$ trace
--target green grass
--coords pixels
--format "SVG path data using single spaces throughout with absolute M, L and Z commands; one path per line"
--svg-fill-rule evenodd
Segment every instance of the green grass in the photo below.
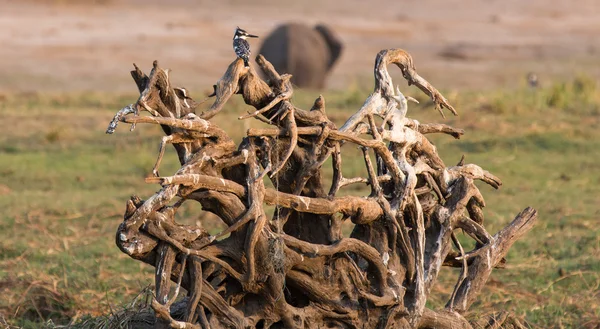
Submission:
M 93 323 L 90 317 L 109 314 L 129 302 L 154 280 L 151 268 L 129 258 L 120 252 L 114 244 L 114 235 L 121 220 L 126 200 L 133 193 L 145 198 L 157 191 L 157 186 L 145 184 L 143 178 L 149 174 L 156 158 L 161 132 L 156 126 L 140 125 L 132 133 L 123 124 L 114 135 L 103 134 L 115 111 L 137 99 L 135 95 L 82 94 L 66 95 L 12 94 L 0 96 L 0 129 L 4 132 L 0 137 L 0 230 L 3 234 L 0 245 L 0 320 L 16 326 L 35 327 L 41 322 L 64 324 L 75 318 Z M 586 76 L 537 90 L 525 89 L 488 92 L 445 93 L 461 115 L 442 119 L 416 88 L 403 88 L 404 93 L 420 99 L 421 105 L 411 105 L 409 116 L 423 122 L 441 122 L 465 129 L 466 135 L 459 141 L 447 136 L 431 136 L 445 162 L 452 166 L 464 153 L 467 163 L 476 163 L 501 178 L 504 184 L 499 190 L 480 185 L 486 201 L 486 225 L 492 234 L 502 228 L 523 208 L 530 205 L 539 211 L 538 225 L 511 248 L 506 269 L 494 271 L 489 283 L 472 309 L 471 316 L 497 310 L 509 310 L 535 328 L 594 328 L 600 324 L 600 155 L 600 91 L 596 82 Z M 339 125 L 360 106 L 370 91 L 356 88 L 344 93 L 325 93 L 328 116 Z M 234 119 L 246 110 L 240 99 L 235 99 L 213 120 L 239 140 L 247 127 L 261 124 Z M 221 228 L 215 219 L 202 213 L 199 206 L 186 203 L 177 218 L 182 222 L 199 223 L 213 231 Z M 428 304 L 440 308 L 451 292 L 458 271 L 445 270 Z M 350 177 L 365 174 L 361 153 L 350 145 L 343 148 L 345 176 Z M 163 176 L 174 172 L 179 168 L 174 151 L 169 148 L 161 166 Z M 308 109 L 317 94 L 297 92 L 293 102 Z M 364 194 L 366 190 L 356 187 L 345 193 Z

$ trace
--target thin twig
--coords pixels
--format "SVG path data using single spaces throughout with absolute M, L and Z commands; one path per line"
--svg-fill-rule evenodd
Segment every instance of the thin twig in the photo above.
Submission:
M 467 270 L 468 266 L 467 261 L 463 256 L 462 260 L 463 264 L 461 271 L 461 274 L 455 286 L 451 295 L 450 301 L 450 305 L 449 309 L 453 311 L 454 304 L 454 300 L 458 291 L 458 289 L 462 284 L 467 277 Z M 451 238 L 456 247 L 459 249 L 461 257 L 462 256 L 466 255 L 462 246 L 453 231 L 451 234 Z

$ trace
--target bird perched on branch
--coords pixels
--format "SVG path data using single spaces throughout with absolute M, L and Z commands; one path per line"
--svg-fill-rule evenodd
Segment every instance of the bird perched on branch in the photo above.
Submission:
M 237 26 L 233 39 L 233 48 L 238 58 L 243 58 L 245 67 L 249 67 L 250 48 L 249 43 L 245 39 L 249 37 L 254 38 L 258 38 L 258 36 L 247 33 L 246 31 L 238 27 Z

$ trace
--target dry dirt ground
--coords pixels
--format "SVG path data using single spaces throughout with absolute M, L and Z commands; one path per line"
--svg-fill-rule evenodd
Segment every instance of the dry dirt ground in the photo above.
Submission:
M 329 80 L 329 86 L 338 89 L 353 86 L 372 86 L 371 72 L 375 54 L 383 48 L 403 48 L 413 54 L 419 73 L 443 89 L 472 89 L 506 87 L 524 83 L 527 72 L 536 72 L 542 81 L 584 73 L 596 77 L 600 76 L 600 2 L 596 0 L 355 0 L 351 1 L 307 0 L 294 1 L 188 0 L 62 0 L 14 1 L 0 0 L 0 92 L 62 92 L 96 90 L 111 92 L 136 92 L 128 73 L 133 61 L 148 71 L 153 60 L 158 59 L 162 66 L 171 68 L 173 82 L 192 90 L 208 90 L 232 60 L 231 38 L 236 24 L 257 35 L 265 35 L 279 23 L 289 21 L 330 24 L 338 31 L 346 46 L 341 59 Z M 252 44 L 254 50 L 259 48 L 260 39 Z

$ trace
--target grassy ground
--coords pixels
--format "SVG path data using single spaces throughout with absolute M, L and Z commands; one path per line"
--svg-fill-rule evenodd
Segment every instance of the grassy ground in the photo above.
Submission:
M 156 154 L 161 131 L 158 127 L 141 125 L 131 133 L 124 125 L 113 135 L 105 135 L 104 130 L 115 111 L 135 100 L 135 95 L 108 95 L 96 94 L 60 95 L 14 94 L 0 96 L 0 129 L 5 132 L 0 136 L 0 230 L 0 323 L 29 327 L 39 326 L 39 322 L 67 323 L 71 320 L 112 313 L 130 301 L 152 282 L 152 269 L 126 257 L 114 246 L 113 235 L 122 218 L 125 202 L 132 193 L 148 198 L 158 187 L 145 184 L 143 178 L 150 173 Z M 404 88 L 405 93 L 423 101 L 409 110 L 409 116 L 423 122 L 444 122 L 466 130 L 466 135 L 458 141 L 446 136 L 432 136 L 446 164 L 455 164 L 464 153 L 467 162 L 476 163 L 500 177 L 505 184 L 498 192 L 486 186 L 480 187 L 487 203 L 486 220 L 489 231 L 494 233 L 528 205 L 539 210 L 539 219 L 535 228 L 511 249 L 507 269 L 495 271 L 479 301 L 472 307 L 471 316 L 496 310 L 510 310 L 534 328 L 597 328 L 600 323 L 600 210 L 600 91 L 595 81 L 584 77 L 538 90 L 522 89 L 481 94 L 476 92 L 446 93 L 461 115 L 442 120 L 415 88 Z M 369 90 L 353 90 L 339 94 L 325 94 L 328 114 L 338 125 L 359 108 Z M 239 122 L 234 118 L 244 111 L 242 101 L 236 99 L 214 120 L 237 138 L 253 123 Z M 450 293 L 457 272 L 446 270 L 429 303 L 434 307 L 442 306 Z M 218 223 L 201 213 L 199 206 L 186 205 L 178 219 L 190 223 L 201 222 L 211 230 L 219 230 Z M 344 150 L 347 175 L 362 174 L 362 161 L 352 162 L 352 150 Z M 168 149 L 160 173 L 169 174 L 178 168 L 174 152 Z M 299 93 L 295 102 L 307 109 L 316 95 Z

